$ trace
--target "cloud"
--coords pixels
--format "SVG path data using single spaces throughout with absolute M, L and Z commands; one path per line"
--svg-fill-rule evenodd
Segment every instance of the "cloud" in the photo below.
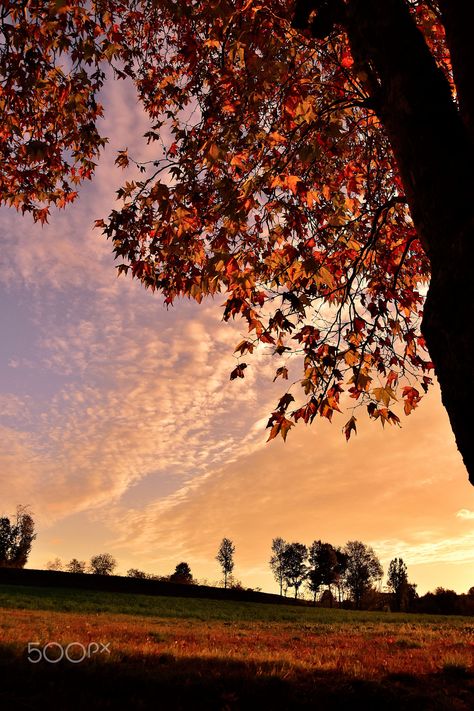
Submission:
M 285 444 L 278 440 L 262 447 L 265 432 L 254 430 L 254 448 L 192 480 L 175 492 L 126 509 L 118 502 L 108 513 L 109 527 L 115 531 L 117 550 L 123 555 L 153 564 L 169 566 L 177 554 L 201 562 L 202 574 L 214 564 L 215 549 L 223 535 L 236 541 L 240 575 L 255 575 L 255 569 L 260 569 L 260 584 L 267 578 L 266 566 L 272 538 L 278 536 L 308 544 L 320 538 L 341 546 L 349 539 L 358 539 L 371 544 L 383 558 L 398 556 L 413 548 L 413 556 L 429 558 L 430 541 L 441 541 L 429 559 L 445 561 L 470 557 L 468 538 L 456 547 L 456 538 L 445 534 L 450 530 L 452 511 L 466 494 L 462 464 L 453 444 L 446 447 L 445 424 L 439 402 L 439 393 L 435 392 L 427 399 L 425 419 L 417 416 L 409 419 L 402 430 L 377 428 L 362 424 L 360 435 L 348 444 L 344 442 L 339 427 L 320 421 L 311 427 L 297 426 Z
M 19 421 L 24 423 L 29 421 L 29 408 L 31 404 L 31 398 L 28 396 L 21 397 L 14 393 L 0 393 L 0 421 L 6 422 L 13 420 Z
M 456 518 L 457 517 L 464 520 L 474 520 L 474 511 L 472 511 L 468 509 L 462 508 L 464 509 L 460 509 L 456 514 Z
M 395 540 L 378 541 L 374 544 L 381 558 L 387 562 L 394 557 L 402 557 L 407 564 L 414 565 L 437 563 L 437 564 L 462 562 L 468 564 L 474 562 L 474 531 L 460 536 L 454 536 L 438 539 L 430 531 L 425 542 L 419 544 L 414 541 Z
M 263 410 L 257 406 L 255 387 L 259 365 L 257 360 L 245 383 L 229 383 L 229 374 L 234 362 L 231 351 L 239 337 L 237 329 L 222 324 L 220 307 L 213 302 L 200 306 L 182 302 L 173 310 L 165 311 L 148 291 L 134 290 L 120 294 L 96 292 L 94 299 L 71 303 L 64 310 L 61 295 L 57 295 L 53 308 L 40 325 L 41 334 L 33 369 L 42 382 L 50 381 L 48 394 L 39 401 L 29 400 L 30 436 L 21 458 L 28 465 L 32 446 L 41 465 L 35 472 L 29 465 L 23 474 L 24 492 L 40 491 L 40 509 L 49 520 L 77 511 L 107 505 L 123 496 L 131 486 L 148 479 L 159 495 L 161 477 L 175 481 L 172 490 L 242 452 L 256 414 L 261 417 Z M 17 395 L 2 398 L 10 415 L 25 412 L 25 405 Z

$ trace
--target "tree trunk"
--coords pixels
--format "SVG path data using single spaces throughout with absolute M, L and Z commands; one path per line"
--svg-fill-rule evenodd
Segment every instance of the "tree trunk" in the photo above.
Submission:
M 474 399 L 473 357 L 474 349 L 474 300 L 470 281 L 474 255 L 473 165 L 474 151 L 472 132 L 474 107 L 473 74 L 467 76 L 462 61 L 473 63 L 470 33 L 473 24 L 463 27 L 463 1 L 441 2 L 460 91 L 461 111 L 456 105 L 447 80 L 435 61 L 404 0 L 348 0 L 345 24 L 356 65 L 369 72 L 373 105 L 388 135 L 403 182 L 414 224 L 431 262 L 432 278 L 425 306 L 422 329 L 440 385 L 443 403 L 448 413 L 457 444 L 469 474 L 470 481 L 474 484 L 474 439 L 469 415 Z
M 463 120 L 472 138 L 474 137 L 474 92 L 472 88 L 472 83 L 474 75 L 474 48 L 472 40 L 472 32 L 474 25 L 474 3 L 464 0 L 438 0 L 442 15 L 443 24 L 446 31 L 446 41 L 449 48 L 460 111 Z

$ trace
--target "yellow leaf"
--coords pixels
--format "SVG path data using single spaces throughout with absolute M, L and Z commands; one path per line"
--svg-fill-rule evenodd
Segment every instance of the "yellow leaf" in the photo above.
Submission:
M 308 190 L 306 194 L 306 203 L 309 208 L 311 208 L 312 207 L 314 203 L 319 203 L 319 195 L 316 191 L 310 190 Z
M 270 144 L 272 146 L 277 144 L 281 144 L 286 143 L 286 141 L 285 137 L 277 132 L 271 132 L 270 134 L 269 132 Z
M 373 388 L 372 392 L 375 397 L 377 401 L 382 402 L 388 408 L 391 399 L 396 400 L 395 395 L 393 391 L 390 387 Z
M 297 187 L 301 180 L 298 176 L 292 175 L 285 177 L 285 183 L 286 187 L 288 187 L 295 196 L 297 193 Z
M 359 361 L 359 357 L 356 351 L 351 349 L 348 349 L 344 355 L 344 359 L 347 365 L 352 366 L 353 366 L 357 365 Z

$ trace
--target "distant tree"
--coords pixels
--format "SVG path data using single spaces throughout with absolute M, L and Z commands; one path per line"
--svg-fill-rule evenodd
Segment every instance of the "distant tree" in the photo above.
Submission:
M 317 568 L 311 567 L 308 572 L 306 579 L 306 584 L 313 597 L 313 602 L 315 605 L 317 596 L 323 584 L 321 575 L 321 571 Z
M 474 586 L 473 586 L 471 587 L 470 587 L 467 593 L 467 595 L 472 596 L 474 596 Z
M 338 561 L 335 549 L 330 543 L 323 543 L 320 539 L 312 543 L 309 550 L 309 555 L 310 571 L 308 575 L 310 582 L 310 588 L 315 596 L 322 585 L 326 585 L 330 594 L 329 600 L 332 600 L 331 586 L 337 581 L 337 567 Z
M 74 557 L 70 562 L 66 564 L 66 571 L 72 573 L 86 573 L 86 561 L 80 561 Z
M 244 588 L 241 580 L 240 580 L 231 574 L 228 579 L 228 587 L 233 590 L 237 590 L 241 591 L 245 589 Z
M 340 605 L 344 595 L 345 586 L 345 576 L 347 568 L 348 558 L 347 554 L 342 548 L 338 547 L 339 548 L 335 548 L 336 559 L 337 561 L 335 569 L 335 584 L 337 588 L 338 594 L 338 599 Z
M 23 506 L 18 506 L 16 512 L 15 518 L 11 520 L 5 516 L 0 518 L 0 566 L 4 567 L 23 568 L 27 562 L 28 556 L 31 550 L 32 543 L 36 538 L 34 531 L 34 521 L 27 507 Z
M 145 579 L 148 577 L 146 573 L 145 572 L 135 568 L 132 568 L 127 571 L 127 576 L 132 578 L 141 579 Z
M 419 596 L 416 589 L 417 585 L 413 583 L 406 583 L 406 589 L 403 595 L 403 600 L 406 600 L 406 609 L 410 610 L 414 609 L 417 600 Z
M 187 562 L 181 562 L 176 565 L 175 571 L 169 578 L 170 582 L 185 584 L 189 584 L 193 583 L 193 579 L 190 567 Z
M 293 587 L 295 591 L 295 598 L 297 598 L 299 589 L 307 575 L 308 569 L 306 564 L 308 553 L 307 547 L 303 544 L 295 542 L 287 545 L 283 554 L 284 566 L 284 577 L 286 582 L 289 587 Z
M 283 588 L 285 579 L 284 570 L 284 552 L 288 545 L 289 544 L 280 537 L 278 537 L 273 539 L 271 549 L 273 554 L 270 559 L 269 563 L 275 579 L 279 585 L 280 595 L 283 595 Z
M 62 571 L 64 566 L 62 560 L 58 557 L 56 557 L 56 558 L 46 563 L 46 569 L 50 571 Z
M 91 573 L 101 575 L 110 575 L 117 566 L 117 561 L 111 554 L 107 553 L 104 553 L 93 556 L 90 560 L 90 569 Z
M 396 612 L 407 606 L 407 599 L 406 601 L 408 583 L 407 568 L 402 558 L 395 558 L 390 562 L 387 577 L 387 586 L 393 595 Z
M 442 587 L 438 587 L 434 592 L 429 592 L 417 599 L 416 608 L 419 611 L 434 614 L 464 614 L 462 613 L 469 610 L 463 610 L 462 599 L 454 590 L 446 589 Z
M 356 609 L 360 609 L 362 600 L 365 593 L 370 589 L 371 585 L 382 578 L 383 574 L 383 570 L 379 560 L 372 548 L 359 541 L 349 541 L 346 545 L 344 550 L 347 556 L 347 566 L 345 574 L 345 581 L 355 605 Z
M 233 556 L 235 552 L 235 547 L 232 541 L 227 538 L 223 538 L 218 551 L 216 558 L 220 565 L 224 576 L 224 588 L 227 588 L 228 577 L 232 572 L 234 568 L 234 563 Z

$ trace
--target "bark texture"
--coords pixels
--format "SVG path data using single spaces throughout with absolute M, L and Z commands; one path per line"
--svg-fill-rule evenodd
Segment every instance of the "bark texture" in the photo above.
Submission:
M 355 62 L 369 72 L 369 86 L 374 107 L 388 135 L 403 182 L 414 223 L 431 262 L 432 277 L 425 306 L 422 328 L 441 388 L 443 403 L 448 413 L 458 448 L 468 471 L 470 480 L 474 485 L 474 430 L 470 416 L 474 401 L 474 281 L 472 277 L 474 254 L 474 84 L 474 51 L 471 39 L 474 16 L 474 7 L 465 0 L 439 0 L 456 82 L 457 102 L 453 95 L 448 80 L 438 67 L 404 0 L 347 0 L 345 7 L 344 28 L 348 35 Z M 318 3 L 304 3 L 313 9 Z

